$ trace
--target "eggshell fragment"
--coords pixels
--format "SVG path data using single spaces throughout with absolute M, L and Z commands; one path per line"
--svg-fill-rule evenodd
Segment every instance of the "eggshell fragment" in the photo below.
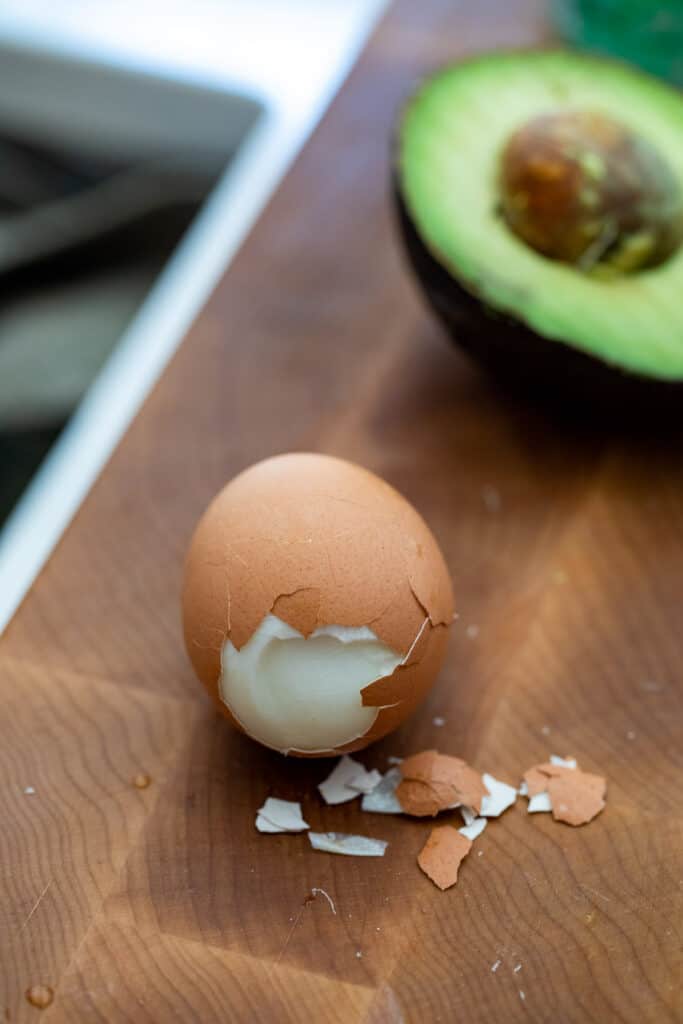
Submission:
M 530 797 L 527 809 L 529 814 L 533 813 L 552 812 L 552 806 L 550 796 L 547 791 L 534 794 Z
M 393 767 L 387 771 L 378 784 L 371 792 L 363 796 L 361 807 L 362 811 L 387 814 L 401 814 L 403 810 L 396 796 L 396 790 L 401 780 L 401 775 L 398 767 Z
M 370 771 L 364 770 L 362 774 L 356 776 L 348 783 L 348 787 L 354 790 L 359 794 L 369 794 L 377 787 L 382 780 L 382 775 L 378 771 L 374 769 Z
M 563 758 L 551 754 L 548 762 L 534 766 L 524 773 L 524 782 L 529 798 L 528 813 L 552 812 L 554 820 L 576 826 L 589 823 L 605 806 L 606 781 L 603 777 L 580 771 L 574 757 Z
M 444 890 L 450 887 L 456 883 L 460 864 L 472 847 L 472 841 L 454 828 L 446 825 L 434 828 L 418 857 L 418 863 L 423 872 L 430 878 L 439 889 Z
M 473 821 L 458 829 L 458 832 L 469 840 L 474 841 L 483 832 L 487 825 L 487 818 L 480 817 L 473 820 Z
M 304 831 L 310 827 L 303 819 L 300 803 L 269 797 L 257 813 L 256 828 L 261 832 L 275 833 Z
M 483 817 L 497 817 L 516 802 L 517 790 L 512 786 L 499 780 L 485 772 L 482 777 L 483 782 L 488 792 L 482 799 L 480 812 Z
M 548 790 L 554 820 L 577 826 L 588 823 L 605 808 L 606 780 L 602 777 L 579 770 L 551 778 L 548 784 Z
M 349 783 L 364 773 L 365 769 L 361 764 L 345 754 L 338 762 L 328 777 L 317 786 L 319 791 L 328 805 L 337 805 L 357 798 L 359 794 L 357 790 L 350 788 Z
M 406 759 L 399 765 L 403 780 L 397 790 L 397 796 L 405 813 L 417 816 L 434 815 L 443 810 L 464 804 L 480 813 L 482 800 L 488 793 L 481 776 L 461 759 L 439 753 L 435 750 L 427 750 Z
M 445 654 L 448 628 L 453 621 L 453 597 L 449 575 L 435 539 L 415 509 L 388 484 L 359 466 L 328 456 L 300 453 L 273 457 L 246 470 L 230 482 L 213 501 L 197 526 L 186 561 L 183 595 L 183 615 L 186 646 L 196 672 L 221 711 L 239 728 L 243 728 L 219 694 L 223 651 L 227 640 L 239 651 L 271 612 L 307 639 L 321 626 L 366 627 L 402 659 L 392 674 L 369 683 L 360 691 L 362 704 L 378 711 L 367 732 L 333 750 L 293 750 L 307 757 L 359 749 L 391 731 L 413 711 L 433 681 Z
M 577 769 L 577 762 L 575 758 L 571 757 L 563 758 L 557 755 L 551 754 L 549 758 L 549 761 L 552 766 L 573 769 Z
M 316 850 L 350 856 L 383 857 L 389 842 L 381 840 L 363 836 L 340 833 L 319 833 L 309 832 L 308 836 L 312 847 Z
M 400 784 L 396 792 L 402 811 L 407 814 L 418 817 L 435 816 L 441 811 L 453 807 L 453 791 L 451 787 L 440 784 L 431 784 L 413 779 L 404 779 Z
M 570 758 L 566 759 L 560 758 L 555 755 L 550 755 L 549 761 L 532 767 L 525 772 L 523 778 L 527 786 L 527 796 L 532 797 L 545 791 L 550 777 L 558 777 L 569 771 L 575 771 L 577 767 L 576 759 Z

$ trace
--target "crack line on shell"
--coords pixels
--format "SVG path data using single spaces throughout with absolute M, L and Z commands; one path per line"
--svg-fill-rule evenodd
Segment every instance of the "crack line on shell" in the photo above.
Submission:
M 417 594 L 409 577 L 408 582 L 412 595 L 433 626 L 440 625 L 446 623 L 438 623 L 434 621 L 429 610 L 421 600 Z
M 406 666 L 409 659 L 412 653 L 419 641 L 426 626 L 431 621 L 428 615 L 426 616 L 409 649 L 405 655 L 399 667 Z

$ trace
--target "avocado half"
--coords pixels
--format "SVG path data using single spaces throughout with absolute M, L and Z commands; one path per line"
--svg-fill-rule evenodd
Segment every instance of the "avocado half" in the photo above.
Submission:
M 683 404 L 683 218 L 683 97 L 671 87 L 619 63 L 565 51 L 495 52 L 446 68 L 423 83 L 402 112 L 398 130 L 394 186 L 401 230 L 412 266 L 433 308 L 459 344 L 503 377 L 559 394 L 567 390 L 593 399 L 658 397 Z M 642 197 L 637 188 L 612 194 L 605 221 L 628 224 L 634 194 L 661 234 L 665 224 L 677 226 L 656 260 L 621 269 L 609 262 L 618 245 L 606 246 L 605 263 L 594 265 L 558 258 L 532 246 L 505 214 L 503 161 L 513 138 L 526 126 L 584 114 L 606 125 L 617 124 L 643 166 L 666 170 L 666 193 Z M 583 165 L 596 176 L 595 156 L 567 145 L 561 152 L 562 168 L 587 192 Z M 601 167 L 628 181 L 630 170 L 620 148 Z M 641 218 L 628 242 L 634 252 L 644 236 Z M 557 237 L 558 220 L 552 205 L 543 212 Z M 597 175 L 597 190 L 611 186 Z M 558 156 L 555 141 L 551 162 Z

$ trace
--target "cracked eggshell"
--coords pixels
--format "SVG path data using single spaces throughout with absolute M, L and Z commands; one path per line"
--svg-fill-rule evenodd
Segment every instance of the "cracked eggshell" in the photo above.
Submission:
M 183 593 L 183 619 L 186 647 L 197 674 L 224 715 L 240 728 L 219 694 L 222 649 L 227 638 L 240 650 L 270 612 L 307 637 L 321 626 L 369 627 L 378 638 L 404 658 L 392 675 L 368 684 L 361 692 L 363 705 L 380 709 L 370 729 L 363 736 L 334 751 L 316 752 L 313 756 L 357 750 L 392 731 L 413 711 L 434 681 L 445 655 L 448 630 L 455 614 L 450 577 L 436 540 L 418 512 L 389 484 L 359 466 L 334 457 L 307 453 L 294 453 L 263 460 L 238 475 L 214 498 L 197 526 L 186 559 Z

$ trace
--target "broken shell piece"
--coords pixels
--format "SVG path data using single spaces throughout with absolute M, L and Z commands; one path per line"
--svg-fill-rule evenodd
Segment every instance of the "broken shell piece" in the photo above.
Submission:
M 274 834 L 287 832 L 288 830 L 272 823 L 260 814 L 257 814 L 255 824 L 256 829 L 261 833 L 267 833 Z
M 413 779 L 403 779 L 397 789 L 396 794 L 403 812 L 418 817 L 435 816 L 441 811 L 459 806 L 459 803 L 453 803 L 454 792 L 452 788 L 442 783 L 431 784 Z
M 347 785 L 358 793 L 367 794 L 373 791 L 380 782 L 382 778 L 381 773 L 376 770 L 368 771 L 364 769 L 362 774 L 354 777 Z
M 552 812 L 554 820 L 577 826 L 589 822 L 604 808 L 606 785 L 603 777 L 580 771 L 574 757 L 563 758 L 551 754 L 548 762 L 534 766 L 523 774 L 529 796 L 528 813 Z
M 308 836 L 312 847 L 316 850 L 338 854 L 353 856 L 378 857 L 384 855 L 388 842 L 368 837 L 338 833 L 321 833 L 309 832 Z
M 465 805 L 460 805 L 460 811 L 461 815 L 465 823 L 465 826 L 469 826 L 473 824 L 477 817 L 473 810 Z
M 545 792 L 537 793 L 530 797 L 528 805 L 528 813 L 548 812 L 552 812 L 552 806 L 549 794 L 546 790 Z
M 403 810 L 407 813 L 419 816 L 434 815 L 440 811 L 464 804 L 479 812 L 483 798 L 488 792 L 479 774 L 460 758 L 441 754 L 434 750 L 427 750 L 406 759 L 399 767 L 404 780 L 396 791 Z
M 269 797 L 257 813 L 256 828 L 261 832 L 270 833 L 295 832 L 304 831 L 310 827 L 303 819 L 300 803 Z
M 526 789 L 526 794 L 530 799 L 546 791 L 548 779 L 548 776 L 540 770 L 539 766 L 534 766 L 525 772 L 523 778 L 523 784 Z
M 559 776 L 569 771 L 577 771 L 577 761 L 573 758 L 564 759 L 555 755 L 551 755 L 548 762 L 533 766 L 525 772 L 523 777 L 527 795 L 531 798 L 546 791 L 549 778 Z
M 451 826 L 438 826 L 433 829 L 425 845 L 418 856 L 418 863 L 423 872 L 431 879 L 438 888 L 445 890 L 456 883 L 460 864 L 471 848 L 473 842 Z
M 396 790 L 401 781 L 401 774 L 399 768 L 395 767 L 389 770 L 373 790 L 363 796 L 361 807 L 363 811 L 387 814 L 397 814 L 404 813 L 396 795 Z
M 355 799 L 359 794 L 359 790 L 349 786 L 352 780 L 360 779 L 368 774 L 363 766 L 348 755 L 344 755 L 338 762 L 328 777 L 317 786 L 319 791 L 328 805 L 337 805 Z
M 484 783 L 489 793 L 482 798 L 480 814 L 484 817 L 497 817 L 516 802 L 517 790 L 513 787 L 495 778 L 488 773 L 484 773 L 482 777 Z
M 550 779 L 548 785 L 548 793 L 552 806 L 553 819 L 577 826 L 588 823 L 604 809 L 605 803 L 606 782 L 604 778 L 593 774 L 576 770 Z
M 474 818 L 472 822 L 458 829 L 459 833 L 473 842 L 483 831 L 486 827 L 487 823 L 487 818 L 484 817 Z

